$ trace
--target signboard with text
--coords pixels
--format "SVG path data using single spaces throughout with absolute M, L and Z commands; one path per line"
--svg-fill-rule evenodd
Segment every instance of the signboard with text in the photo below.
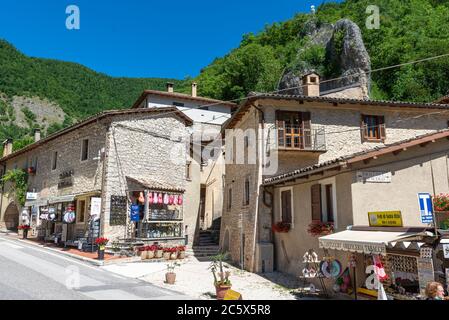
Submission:
M 357 180 L 358 182 L 379 183 L 391 183 L 392 179 L 392 173 L 390 172 L 378 172 L 362 171 L 358 171 L 357 174 Z
M 419 205 L 421 217 L 421 222 L 425 224 L 428 224 L 433 222 L 433 209 L 432 198 L 430 194 L 428 193 L 419 193 L 418 196 Z
M 402 215 L 401 211 L 387 211 L 383 212 L 370 212 L 368 213 L 369 219 L 369 223 L 371 227 L 402 227 L 403 225 Z

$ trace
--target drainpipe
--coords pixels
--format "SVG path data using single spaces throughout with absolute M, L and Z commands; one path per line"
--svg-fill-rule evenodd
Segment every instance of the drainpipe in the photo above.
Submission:
M 1 189 L 0 206 L 0 223 L 1 221 L 2 214 L 3 208 L 3 203 L 4 189 L 4 185 L 3 183 Z M 4 175 L 6 171 L 6 162 L 3 166 L 3 171 L 2 169 L 3 175 Z M 3 178 L 3 177 L 4 176 L 0 177 Z

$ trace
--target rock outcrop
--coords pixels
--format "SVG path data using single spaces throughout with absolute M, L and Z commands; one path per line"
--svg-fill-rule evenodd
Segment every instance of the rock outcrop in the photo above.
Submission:
M 368 98 L 371 79 L 370 80 L 371 63 L 369 55 L 364 44 L 360 28 L 353 22 L 347 19 L 343 19 L 339 21 L 334 25 L 326 24 L 319 24 L 314 18 L 306 24 L 300 37 L 309 37 L 309 41 L 298 53 L 298 61 L 293 62 L 294 67 L 290 67 L 285 71 L 279 84 L 280 93 L 285 94 L 293 94 L 302 95 L 303 91 L 301 87 L 301 83 L 302 76 L 311 71 L 322 69 L 326 70 L 326 74 L 321 74 L 323 80 L 334 78 L 344 78 L 333 81 L 322 83 L 321 90 L 326 91 L 357 85 L 360 87 L 361 93 L 357 98 L 363 97 Z M 320 66 L 312 65 L 306 61 L 301 61 L 301 53 L 313 46 L 320 46 L 325 48 L 325 66 Z

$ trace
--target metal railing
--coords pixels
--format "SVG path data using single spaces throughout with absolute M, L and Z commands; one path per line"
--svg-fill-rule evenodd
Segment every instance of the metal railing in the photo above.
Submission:
M 314 127 L 310 129 L 306 129 L 300 126 L 286 126 L 276 128 L 278 147 L 278 149 L 283 150 L 293 150 L 316 151 L 326 151 L 326 136 L 324 127 Z

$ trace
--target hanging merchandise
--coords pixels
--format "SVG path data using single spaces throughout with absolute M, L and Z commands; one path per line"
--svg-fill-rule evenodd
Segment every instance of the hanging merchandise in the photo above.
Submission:
M 153 194 L 153 204 L 158 204 L 158 195 L 155 191 Z
M 349 258 L 349 265 L 351 268 L 355 268 L 357 264 L 357 258 L 356 254 L 352 253 L 351 254 Z
M 174 196 L 173 195 L 169 195 L 169 203 L 167 204 L 172 205 L 174 204 Z
M 144 193 L 142 192 L 140 192 L 138 200 L 140 203 L 144 203 L 145 202 Z
M 384 281 L 388 279 L 388 275 L 386 273 L 383 265 L 379 256 L 377 255 L 373 255 L 373 260 L 375 267 L 375 272 L 378 277 L 380 281 Z
M 168 205 L 169 203 L 169 195 L 168 194 L 164 194 L 163 200 L 165 205 Z
M 163 204 L 163 195 L 164 194 L 160 193 L 158 195 L 158 204 Z
M 48 210 L 48 220 L 51 221 L 55 221 L 57 216 L 56 213 L 56 209 L 53 207 L 49 207 Z
M 131 221 L 134 222 L 139 222 L 140 218 L 140 206 L 138 205 L 132 205 L 131 208 Z
M 76 218 L 76 215 L 74 211 L 66 211 L 64 214 L 63 218 L 63 222 L 67 224 L 71 224 L 75 222 Z
M 178 203 L 178 195 L 174 195 L 174 200 L 173 204 L 177 205 Z
M 184 204 L 183 203 L 183 196 L 181 195 L 179 195 L 177 204 L 180 205 Z
M 149 204 L 153 204 L 153 194 L 154 193 L 150 192 L 148 194 L 148 202 Z
M 346 268 L 345 270 L 339 278 L 337 279 L 336 284 L 337 285 L 338 285 L 340 290 L 339 291 L 343 293 L 348 293 L 351 288 L 351 283 L 350 272 L 349 268 Z M 335 287 L 334 290 L 336 289 Z
M 337 260 L 330 261 L 326 260 L 327 261 L 322 261 L 320 265 L 320 269 L 323 275 L 327 278 L 338 278 L 342 272 L 342 267 L 341 263 Z

